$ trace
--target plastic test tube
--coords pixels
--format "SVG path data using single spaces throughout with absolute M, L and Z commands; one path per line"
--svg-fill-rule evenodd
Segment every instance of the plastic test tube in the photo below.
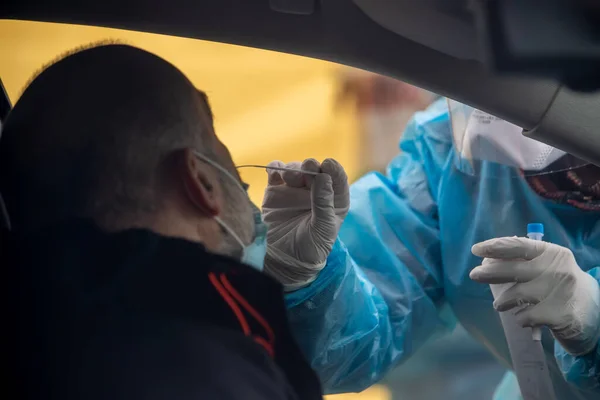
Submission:
M 544 225 L 540 223 L 531 223 L 527 225 L 527 237 L 532 240 L 542 241 L 544 234 Z M 532 328 L 532 336 L 533 340 L 540 341 L 542 335 L 541 330 L 538 326 L 538 328 Z
M 553 386 L 548 367 L 546 356 L 541 339 L 541 333 L 540 329 L 523 328 L 518 323 L 514 311 L 499 312 L 501 322 L 505 335 L 514 370 L 519 384 L 522 400 L 556 400 Z M 533 240 L 541 240 L 543 236 L 543 224 L 529 224 L 527 236 Z M 514 285 L 513 283 L 495 284 L 489 285 L 495 300 L 506 290 Z

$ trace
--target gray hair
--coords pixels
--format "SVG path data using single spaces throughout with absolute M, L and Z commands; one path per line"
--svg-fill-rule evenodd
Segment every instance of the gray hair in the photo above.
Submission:
M 214 138 L 210 110 L 206 99 L 176 67 L 151 53 L 129 46 L 112 44 L 78 49 L 43 70 L 26 89 L 10 114 L 4 127 L 0 144 L 0 190 L 4 196 L 14 229 L 34 229 L 42 225 L 73 217 L 92 218 L 105 227 L 131 223 L 161 208 L 161 191 L 169 184 L 167 171 L 174 151 L 192 147 L 210 156 Z

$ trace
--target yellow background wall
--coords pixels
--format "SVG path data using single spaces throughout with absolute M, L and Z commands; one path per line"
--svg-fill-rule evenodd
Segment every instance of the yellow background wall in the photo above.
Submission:
M 216 132 L 230 150 L 237 164 L 264 164 L 276 159 L 287 162 L 312 157 L 321 160 L 327 157 L 336 158 L 345 166 L 350 177 L 355 177 L 359 168 L 357 127 L 351 108 L 339 110 L 334 107 L 339 66 L 317 60 L 267 51 L 168 36 L 92 27 L 15 21 L 0 21 L 0 75 L 13 102 L 17 99 L 24 85 L 39 68 L 62 53 L 78 46 L 106 39 L 117 39 L 152 52 L 168 60 L 181 69 L 196 86 L 207 93 L 214 111 Z M 243 177 L 250 185 L 250 197 L 260 206 L 267 173 L 263 170 L 243 170 Z M 377 386 L 360 395 L 331 396 L 338 400 L 382 400 L 392 398 L 385 387 Z
M 355 122 L 349 110 L 335 112 L 333 103 L 337 88 L 337 65 L 313 59 L 250 48 L 168 36 L 93 27 L 16 21 L 0 21 L 0 75 L 14 104 L 26 82 L 42 66 L 66 51 L 81 45 L 108 39 L 115 39 L 150 51 L 164 58 L 180 68 L 197 87 L 207 93 L 215 114 L 216 132 L 230 150 L 237 164 L 265 164 L 276 159 L 288 162 L 313 157 L 319 160 L 328 157 L 336 158 L 346 167 L 350 175 L 355 175 L 357 146 Z M 244 177 L 251 185 L 250 196 L 260 206 L 266 178 L 265 170 L 244 170 Z

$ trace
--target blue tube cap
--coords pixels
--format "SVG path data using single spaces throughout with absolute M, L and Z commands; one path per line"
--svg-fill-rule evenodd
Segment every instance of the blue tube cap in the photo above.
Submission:
M 540 223 L 531 223 L 527 225 L 527 233 L 537 233 L 544 234 L 544 225 Z

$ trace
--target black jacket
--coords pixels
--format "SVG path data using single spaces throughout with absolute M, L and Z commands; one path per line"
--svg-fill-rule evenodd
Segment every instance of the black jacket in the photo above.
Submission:
M 73 221 L 26 237 L 11 237 L 4 247 L 5 292 L 8 296 L 10 331 L 8 359 L 16 388 L 21 395 L 11 398 L 48 399 L 132 400 L 243 399 L 321 399 L 321 389 L 317 377 L 302 356 L 291 335 L 287 321 L 282 289 L 274 280 L 233 260 L 209 253 L 200 245 L 183 240 L 163 237 L 146 230 L 132 230 L 108 235 L 86 221 Z

